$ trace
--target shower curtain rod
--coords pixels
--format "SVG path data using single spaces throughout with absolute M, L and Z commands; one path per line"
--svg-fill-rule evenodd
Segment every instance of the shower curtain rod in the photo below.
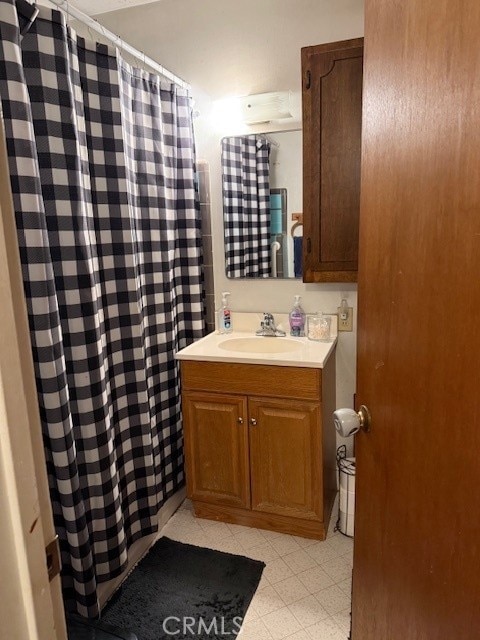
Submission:
M 188 90 L 190 89 L 190 85 L 186 82 L 165 68 L 157 62 L 123 40 L 118 36 L 101 25 L 98 21 L 79 10 L 72 5 L 66 0 L 48 0 L 48 2 L 61 9 L 69 17 L 71 17 L 81 22 L 101 35 L 112 42 L 120 51 L 129 53 L 145 65 L 147 65 L 162 76 L 167 79 Z

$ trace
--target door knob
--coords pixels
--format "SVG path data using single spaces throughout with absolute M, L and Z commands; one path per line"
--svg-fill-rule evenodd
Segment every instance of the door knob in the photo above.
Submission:
M 339 434 L 344 437 L 348 437 L 357 433 L 361 429 L 366 432 L 370 432 L 371 420 L 371 416 L 369 410 L 365 405 L 361 405 L 358 412 L 356 412 L 352 409 L 344 408 L 336 410 L 333 414 L 335 427 Z
M 245 422 L 244 421 L 242 417 L 239 417 L 237 421 L 239 422 L 237 423 L 241 425 Z
M 257 420 L 254 418 L 252 418 L 250 419 L 250 423 L 252 426 L 256 426 L 257 424 Z

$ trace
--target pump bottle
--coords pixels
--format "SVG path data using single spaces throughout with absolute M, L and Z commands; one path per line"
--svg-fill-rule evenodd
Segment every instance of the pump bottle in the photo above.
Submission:
M 230 294 L 230 292 L 222 292 L 222 305 L 218 313 L 218 329 L 221 334 L 227 333 L 231 333 L 233 329 L 232 325 L 231 312 L 228 303 L 228 297 Z
M 290 333 L 291 336 L 299 337 L 303 337 L 305 334 L 305 323 L 306 315 L 300 303 L 301 295 L 295 295 L 295 300 L 294 305 L 289 315 Z

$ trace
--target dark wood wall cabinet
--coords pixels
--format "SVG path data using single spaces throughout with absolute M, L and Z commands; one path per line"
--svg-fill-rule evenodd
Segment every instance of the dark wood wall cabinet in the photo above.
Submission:
M 357 281 L 361 140 L 363 58 L 363 38 L 302 48 L 303 99 L 303 188 L 304 207 L 303 282 L 353 282 Z

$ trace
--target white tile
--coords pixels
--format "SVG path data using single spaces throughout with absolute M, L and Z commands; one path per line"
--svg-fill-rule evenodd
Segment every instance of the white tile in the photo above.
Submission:
M 319 541 L 318 540 L 309 538 L 306 538 L 298 536 L 293 536 L 293 537 L 299 545 L 302 548 L 306 548 L 315 544 Z
M 293 573 L 286 563 L 280 558 L 274 560 L 267 563 L 264 573 L 270 584 L 274 584 L 283 580 L 293 575 Z
M 185 531 L 204 531 L 201 527 L 197 522 L 191 515 L 186 512 L 182 512 L 182 513 L 174 516 L 165 526 L 165 528 L 172 529 L 176 528 L 177 529 Z M 185 513 L 187 515 L 182 515 Z
M 298 550 L 300 549 L 300 546 L 296 540 L 291 536 L 285 535 L 280 536 L 270 541 L 272 545 L 279 554 L 281 556 L 283 556 Z
M 201 546 L 209 548 L 208 541 L 207 537 L 204 532 L 196 533 L 189 533 L 187 532 L 181 539 L 182 542 L 196 546 Z
M 186 500 L 182 504 L 173 515 L 172 517 L 175 517 L 181 514 L 191 513 L 193 517 L 193 507 L 191 502 Z
M 292 635 L 287 637 L 287 640 L 312 640 L 306 630 L 302 630 L 298 632 L 297 632 Z
M 251 549 L 260 545 L 264 543 L 265 539 L 258 529 L 247 529 L 247 531 L 243 531 L 234 533 L 234 536 L 239 543 L 247 550 Z
M 262 544 L 249 549 L 246 551 L 246 555 L 251 558 L 264 562 L 268 562 L 278 558 L 279 556 L 278 552 L 274 549 L 270 543 L 264 540 Z
M 169 537 L 186 543 L 253 558 L 266 563 L 259 585 L 246 615 L 238 640 L 347 640 L 350 622 L 351 564 L 353 542 L 339 534 L 332 535 L 325 542 L 274 532 L 198 518 L 193 515 L 191 503 L 186 501 L 165 526 L 163 533 Z
M 293 572 L 295 574 L 300 573 L 308 569 L 316 566 L 315 560 L 302 549 L 294 552 L 287 555 L 283 556 L 283 559 Z
M 331 617 L 324 620 L 319 622 L 312 626 L 307 628 L 307 632 L 312 640 L 346 640 L 347 636 L 345 634 Z
M 257 588 L 257 590 L 258 590 L 262 589 L 268 585 L 270 585 L 270 583 L 267 578 L 265 574 L 265 571 L 263 571 L 261 579 Z
M 313 594 L 333 584 L 334 583 L 332 579 L 321 567 L 317 566 L 299 574 L 298 577 L 303 584 L 307 588 L 309 592 Z
M 332 512 L 332 516 L 329 525 L 327 533 L 327 539 L 337 534 L 338 532 L 336 529 L 337 522 L 338 518 L 338 510 L 334 511 L 336 512 Z
M 314 545 L 307 548 L 306 552 L 317 564 L 321 565 L 322 563 L 332 559 L 338 557 L 337 552 L 326 542 L 319 542 Z
M 251 602 L 244 617 L 244 623 L 242 624 L 246 624 L 247 622 L 251 622 L 260 618 L 258 611 L 252 606 Z
M 319 603 L 313 595 L 310 595 L 305 598 L 294 603 L 289 606 L 290 611 L 293 613 L 301 625 L 305 628 L 317 623 L 328 617 L 328 614 Z
M 259 617 L 262 617 L 285 606 L 285 604 L 281 599 L 275 589 L 271 585 L 267 585 L 261 589 L 257 591 L 252 601 L 250 606 L 258 613 Z
M 339 533 L 333 536 L 327 540 L 327 544 L 333 548 L 337 552 L 338 556 L 346 553 L 353 548 L 353 540 Z
M 251 529 L 252 528 L 241 525 L 229 523 L 227 523 L 228 528 L 230 529 L 233 534 L 241 532 L 243 532 L 251 530 Z
M 210 536 L 220 539 L 232 536 L 232 533 L 226 524 L 221 522 L 209 521 L 203 521 L 200 525 L 205 532 Z
M 346 553 L 341 555 L 342 559 L 343 557 L 353 568 L 353 545 L 352 548 Z
M 222 533 L 215 530 L 207 530 L 203 532 L 203 533 L 210 546 L 220 545 L 221 544 L 228 541 L 234 541 L 234 537 L 230 534 L 226 536 Z
M 309 595 L 308 591 L 303 584 L 299 581 L 297 577 L 293 576 L 275 584 L 274 586 L 275 590 L 286 605 L 291 604 Z
M 183 540 L 184 532 L 182 528 L 173 526 L 172 527 L 166 526 L 162 529 L 162 535 L 171 539 L 180 541 Z
M 352 584 L 352 579 L 351 574 L 348 578 L 336 584 L 343 591 L 350 597 L 351 597 Z
M 280 640 L 289 636 L 298 631 L 302 628 L 300 624 L 288 607 L 285 607 L 262 618 L 262 619 L 271 635 L 274 640 Z
M 265 539 L 270 541 L 279 537 L 281 537 L 286 534 L 284 534 L 280 532 L 267 530 L 262 530 L 262 533 L 265 538 Z
M 351 575 L 352 569 L 351 564 L 341 557 L 338 557 L 323 563 L 322 564 L 322 569 L 333 579 L 335 583 L 339 583 L 346 579 Z
M 216 542 L 213 546 L 216 550 L 231 554 L 245 556 L 245 551 L 243 547 L 231 536 L 230 538 L 226 538 L 220 542 Z
M 336 535 L 341 535 L 334 529 L 330 529 L 330 527 L 327 533 L 326 540 L 329 541 L 334 537 L 338 536 Z
M 181 511 L 185 510 L 192 511 L 193 510 L 193 506 L 191 500 L 187 499 L 186 498 L 179 508 L 178 512 L 179 511 Z
M 272 640 L 272 636 L 261 619 L 256 619 L 258 620 L 247 621 L 243 624 L 240 632 L 238 636 L 239 640 Z
M 350 607 L 343 611 L 338 613 L 333 616 L 333 619 L 343 632 L 345 632 L 348 637 L 351 627 L 351 611 Z
M 329 616 L 337 614 L 350 606 L 350 596 L 341 589 L 340 589 L 338 585 L 333 585 L 322 590 L 315 594 L 315 597 L 322 607 L 325 609 Z

